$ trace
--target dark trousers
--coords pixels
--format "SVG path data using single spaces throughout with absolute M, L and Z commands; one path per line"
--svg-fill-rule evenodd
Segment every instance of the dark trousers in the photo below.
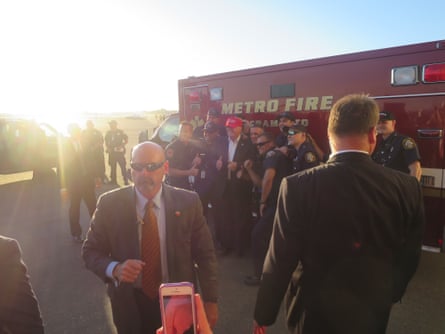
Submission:
M 141 334 L 156 334 L 157 329 L 162 326 L 161 316 L 160 311 L 160 306 L 158 298 L 152 300 L 145 295 L 141 289 L 135 289 L 135 297 L 136 303 L 140 312 L 141 318 Z
M 253 228 L 251 236 L 251 240 L 252 250 L 254 265 L 254 276 L 260 277 L 262 273 L 263 266 L 264 260 L 268 250 L 273 227 L 273 222 L 276 208 L 275 206 L 265 207 L 263 214 L 257 222 Z
M 124 153 L 116 152 L 109 154 L 110 175 L 111 181 L 113 183 L 117 183 L 116 174 L 117 164 L 119 164 L 124 182 L 128 184 L 127 174 L 126 169 L 126 161 Z
M 68 189 L 70 200 L 69 214 L 69 218 L 70 228 L 72 236 L 81 236 L 82 232 L 80 224 L 80 207 L 82 199 L 87 207 L 91 218 L 95 210 L 96 206 L 95 184 L 93 178 L 89 177 L 85 177 L 72 181 Z
M 222 224 L 222 246 L 229 250 L 235 250 L 241 256 L 246 249 L 250 241 L 250 231 L 248 227 L 251 226 L 252 219 L 251 216 L 251 184 L 237 180 L 232 180 L 227 182 L 227 185 L 224 193 L 223 200 L 224 221 Z

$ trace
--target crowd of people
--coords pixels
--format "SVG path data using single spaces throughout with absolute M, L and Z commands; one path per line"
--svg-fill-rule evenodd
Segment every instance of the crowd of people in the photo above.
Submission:
M 212 328 L 218 319 L 218 293 L 217 256 L 244 256 L 251 250 L 253 272 L 243 280 L 247 286 L 260 286 L 255 307 L 254 334 L 263 333 L 276 319 L 282 300 L 286 298 L 286 317 L 289 330 L 294 333 L 385 333 L 392 304 L 400 300 L 417 267 L 420 254 L 424 217 L 420 183 L 420 156 L 414 139 L 395 133 L 395 116 L 389 111 L 380 112 L 376 103 L 365 95 L 349 95 L 339 100 L 331 110 L 327 132 L 331 152 L 323 152 L 302 124 L 290 112 L 278 115 L 280 132 L 277 136 L 234 115 L 224 120 L 216 109 L 209 110 L 205 124 L 195 130 L 190 122 L 181 121 L 177 138 L 164 149 L 156 143 L 144 140 L 132 149 L 130 167 L 133 184 L 105 193 L 96 201 L 94 186 L 106 181 L 103 142 L 109 155 L 111 182 L 116 184 L 116 164 L 120 166 L 125 185 L 129 184 L 125 158 L 127 135 L 112 121 L 104 139 L 89 121 L 85 130 L 72 126 L 65 150 L 65 187 L 70 199 L 69 218 L 72 236 L 76 242 L 83 242 L 82 255 L 87 267 L 108 284 L 114 322 L 119 333 L 154 333 L 161 326 L 157 288 L 163 282 L 194 281 L 200 288 L 206 320 Z M 84 242 L 79 222 L 79 207 L 83 198 L 93 219 Z

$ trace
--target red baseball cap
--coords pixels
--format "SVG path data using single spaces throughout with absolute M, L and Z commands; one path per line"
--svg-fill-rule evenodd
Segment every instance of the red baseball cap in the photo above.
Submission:
M 233 116 L 229 117 L 228 117 L 225 124 L 226 127 L 234 128 L 238 127 L 242 127 L 243 125 L 243 121 L 241 118 Z

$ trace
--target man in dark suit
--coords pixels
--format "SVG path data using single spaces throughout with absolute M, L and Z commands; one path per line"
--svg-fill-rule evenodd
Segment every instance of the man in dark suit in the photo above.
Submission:
M 339 100 L 331 110 L 328 126 L 328 133 L 332 154 L 326 165 L 316 167 L 285 178 L 281 186 L 273 232 L 268 253 L 264 264 L 262 280 L 258 293 L 255 310 L 255 332 L 259 332 L 275 321 L 282 300 L 286 293 L 286 311 L 288 328 L 295 333 L 345 334 L 350 333 L 381 334 L 385 333 L 392 304 L 401 299 L 409 282 L 416 270 L 420 258 L 424 213 L 421 188 L 416 178 L 375 164 L 370 157 L 376 143 L 376 127 L 379 116 L 378 106 L 373 100 L 363 95 L 349 95 Z
M 252 183 L 248 174 L 244 167 L 244 162 L 248 160 L 253 160 L 256 154 L 256 149 L 248 138 L 244 138 L 242 134 L 243 120 L 237 117 L 229 117 L 226 121 L 226 126 L 228 137 L 225 142 L 224 153 L 222 159 L 224 166 L 223 172 L 226 176 L 226 182 L 223 197 L 224 219 L 222 235 L 222 255 L 225 255 L 234 250 L 241 256 L 245 250 L 246 245 L 249 241 L 250 237 L 251 208 L 252 190 Z
M 83 243 L 81 224 L 80 226 L 80 207 L 83 200 L 91 217 L 96 207 L 96 199 L 94 173 L 89 162 L 89 158 L 86 152 L 85 145 L 81 137 L 82 133 L 80 127 L 76 124 L 70 124 L 68 128 L 70 136 L 63 144 L 63 146 L 60 163 L 61 175 L 61 194 L 64 201 L 69 200 L 69 221 L 71 234 L 74 242 Z
M 208 319 L 213 327 L 217 319 L 217 264 L 211 235 L 202 212 L 202 208 L 198 195 L 193 192 L 163 184 L 163 179 L 169 169 L 163 149 L 157 144 L 148 141 L 137 145 L 133 148 L 131 165 L 134 185 L 114 190 L 101 196 L 82 250 L 82 255 L 87 267 L 108 284 L 108 291 L 111 302 L 114 322 L 120 334 L 154 334 L 161 323 L 157 288 L 164 282 L 177 282 L 186 281 L 199 283 Z M 155 236 L 158 244 L 156 257 L 147 257 L 144 248 L 144 225 L 148 224 L 145 218 L 148 210 L 154 211 L 156 230 Z M 156 259 L 159 264 L 159 276 L 148 283 L 145 268 L 151 267 Z M 154 294 L 146 293 L 145 283 L 156 285 Z
M 0 237 L 0 333 L 35 334 L 44 333 L 44 329 L 37 300 L 33 290 L 29 281 L 29 277 L 27 274 L 27 269 L 21 258 L 21 250 L 16 240 L 1 236 Z

